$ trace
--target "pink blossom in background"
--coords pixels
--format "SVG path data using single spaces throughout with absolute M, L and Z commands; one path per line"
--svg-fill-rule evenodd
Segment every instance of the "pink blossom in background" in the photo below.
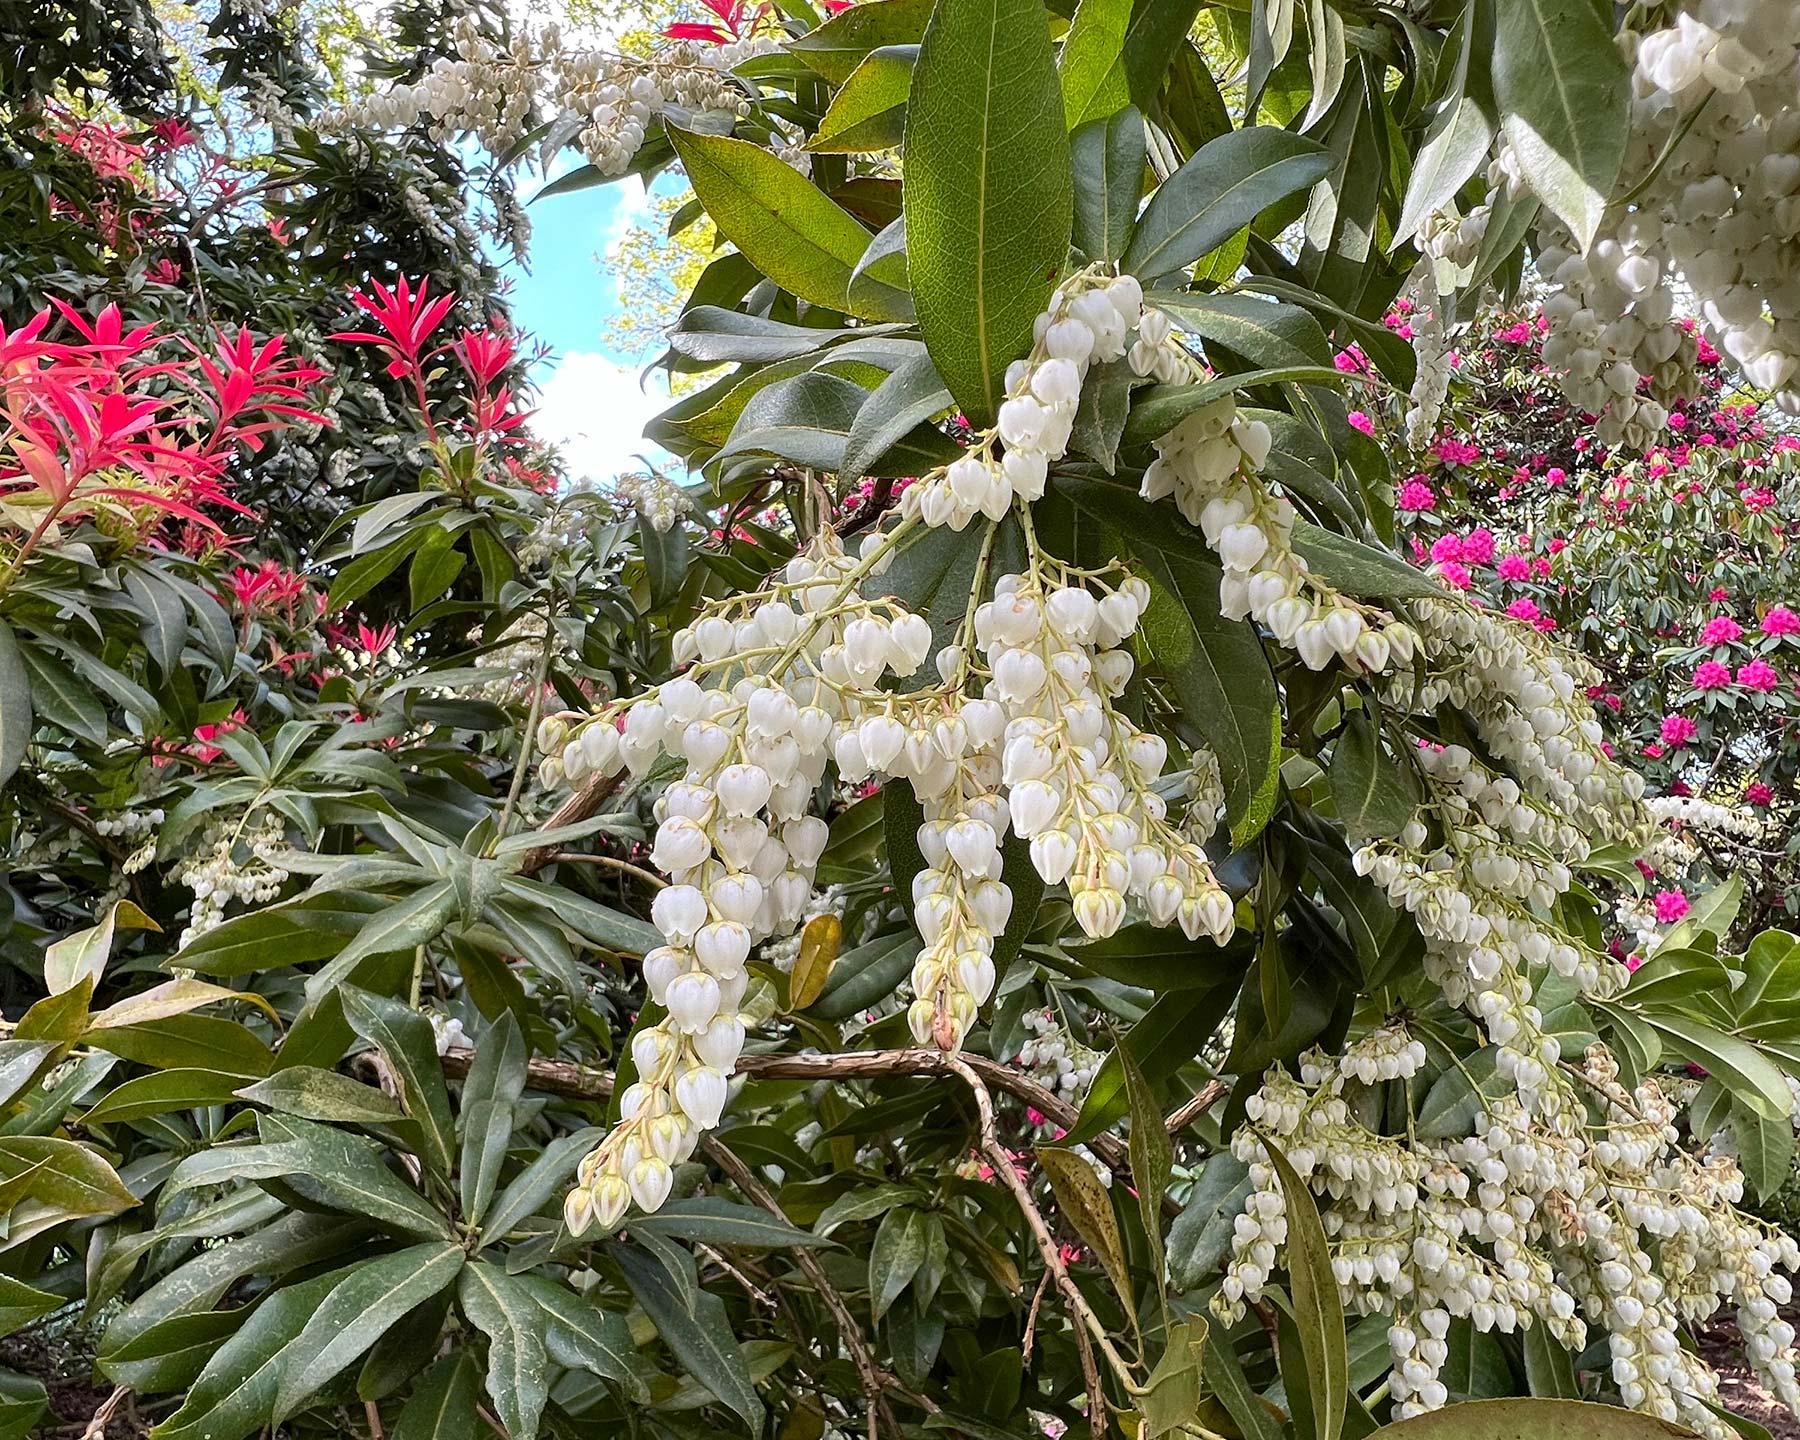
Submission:
M 1545 476 L 1546 483 L 1554 487 L 1563 485 L 1567 479 L 1566 471 L 1560 467 L 1550 467 Z
M 1731 643 L 1739 639 L 1743 633 L 1742 627 L 1730 616 L 1717 616 L 1707 622 L 1700 633 L 1699 644 L 1708 647 Z
M 1495 539 L 1491 530 L 1485 527 L 1479 527 L 1470 531 L 1464 539 L 1464 549 L 1463 560 L 1473 564 L 1482 565 L 1491 563 L 1495 553 Z
M 1438 567 L 1438 576 L 1446 583 L 1459 590 L 1466 590 L 1470 588 L 1471 578 L 1469 571 L 1458 562 L 1445 562 Z
M 1708 660 L 1697 667 L 1692 682 L 1694 689 L 1705 691 L 1723 689 L 1731 683 L 1731 672 L 1729 667 L 1717 661 Z
M 1643 753 L 1647 758 L 1660 759 L 1665 753 L 1662 746 L 1653 742 L 1643 746 Z
M 1660 733 L 1663 744 L 1678 747 L 1688 744 L 1698 736 L 1698 727 L 1691 718 L 1680 714 L 1671 714 L 1663 718 Z
M 1529 622 L 1536 622 L 1542 613 L 1537 605 L 1528 598 L 1522 597 L 1513 601 L 1506 609 L 1505 613 L 1513 618 Z
M 1758 658 L 1740 667 L 1736 679 L 1741 688 L 1763 693 L 1775 690 L 1780 684 L 1780 674 L 1766 660 Z
M 1401 486 L 1397 499 L 1398 508 L 1409 513 L 1429 512 L 1436 507 L 1436 494 L 1421 476 L 1416 475 Z
M 1523 555 L 1511 554 L 1501 558 L 1496 567 L 1497 573 L 1502 580 L 1519 582 L 1529 579 L 1531 567 L 1529 560 Z
M 1767 807 L 1773 803 L 1774 793 L 1771 787 L 1764 782 L 1753 782 L 1747 786 L 1744 797 L 1747 803 L 1760 807 Z
M 1664 890 L 1656 893 L 1653 899 L 1654 912 L 1658 923 L 1671 924 L 1680 920 L 1689 913 L 1690 905 L 1685 894 L 1677 890 Z
M 1759 513 L 1772 507 L 1775 503 L 1775 496 L 1768 488 L 1756 488 L 1744 491 L 1742 498 L 1747 509 L 1754 513 Z
M 1438 563 L 1462 561 L 1465 557 L 1462 537 L 1452 533 L 1447 533 L 1438 537 L 1433 543 L 1429 551 L 1430 559 Z
M 1373 436 L 1375 429 L 1374 422 L 1368 414 L 1360 410 L 1350 411 L 1347 417 L 1349 425 L 1366 435 Z
M 1778 605 L 1771 608 L 1763 618 L 1761 628 L 1764 634 L 1770 636 L 1784 636 L 1800 634 L 1800 616 L 1785 606 Z

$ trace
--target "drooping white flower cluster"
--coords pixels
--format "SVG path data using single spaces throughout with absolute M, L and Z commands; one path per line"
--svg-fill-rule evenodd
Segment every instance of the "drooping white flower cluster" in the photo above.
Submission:
M 902 514 L 935 527 L 965 528 L 978 514 L 999 521 L 1017 500 L 1029 503 L 1044 495 L 1049 464 L 1066 454 L 1083 382 L 1090 367 L 1126 356 L 1129 336 L 1143 314 L 1141 285 L 1130 275 L 1109 276 L 1098 266 L 1070 276 L 1059 286 L 1036 323 L 1032 355 L 1011 363 L 1006 373 L 1006 393 L 993 428 L 978 435 L 966 455 L 920 478 L 902 497 Z M 1168 335 L 1165 322 L 1150 333 Z
M 876 774 L 909 783 L 925 811 L 917 838 L 925 864 L 911 885 L 915 923 L 926 945 L 915 963 L 909 1021 L 918 1041 L 955 1049 L 994 985 L 993 951 L 1013 912 L 1013 893 L 1004 876 L 1002 846 L 1009 832 L 1029 843 L 1030 862 L 1046 884 L 1067 884 L 1078 924 L 1092 937 L 1114 934 L 1134 907 L 1155 925 L 1179 923 L 1190 937 L 1227 938 L 1233 926 L 1232 907 L 1194 837 L 1169 820 L 1167 804 L 1153 787 L 1167 759 L 1167 742 L 1135 725 L 1113 705 L 1132 673 L 1132 657 L 1121 643 L 1134 632 L 1149 592 L 1140 579 L 1124 576 L 1115 587 L 1041 555 L 1029 573 L 999 576 L 992 599 L 970 605 L 959 640 L 937 653 L 942 686 L 891 697 L 888 705 L 842 735 L 835 751 L 840 774 L 852 781 Z M 1189 810 L 1208 829 L 1214 814 L 1198 803 Z
M 1649 798 L 1646 803 L 1652 814 L 1665 825 L 1703 830 L 1734 840 L 1755 840 L 1769 829 L 1768 819 L 1751 806 L 1726 806 L 1695 795 L 1683 796 L 1668 795 Z
M 1158 455 L 1145 472 L 1140 493 L 1151 502 L 1171 496 L 1184 517 L 1200 528 L 1225 567 L 1220 588 L 1222 614 L 1231 619 L 1250 617 L 1267 627 L 1279 642 L 1295 649 L 1311 669 L 1322 669 L 1342 658 L 1372 673 L 1411 661 L 1415 640 L 1408 626 L 1352 600 L 1315 575 L 1293 548 L 1292 531 L 1297 514 L 1291 502 L 1264 483 L 1258 473 L 1269 453 L 1272 438 L 1265 423 L 1239 416 L 1233 399 L 1226 395 L 1189 415 L 1154 444 Z
M 1547 968 L 1576 981 L 1582 991 L 1605 996 L 1623 983 L 1624 971 L 1611 957 L 1578 944 L 1543 918 L 1594 848 L 1619 843 L 1638 850 L 1648 841 L 1654 824 L 1642 803 L 1643 780 L 1605 755 L 1601 730 L 1569 658 L 1527 625 L 1448 599 L 1423 601 L 1412 607 L 1428 679 L 1414 687 L 1403 675 L 1389 678 L 1385 697 L 1396 707 L 1430 717 L 1447 700 L 1472 719 L 1481 744 L 1513 774 L 1499 775 L 1463 745 L 1420 742 L 1399 759 L 1413 766 L 1424 802 L 1396 837 L 1374 839 L 1354 853 L 1355 866 L 1412 915 L 1426 941 L 1426 970 L 1452 1004 L 1469 1007 L 1487 1029 L 1501 1073 L 1513 1079 L 1521 1103 L 1531 1110 L 1556 1103 L 1557 1090 L 1545 1084 L 1561 1056 L 1533 1001 L 1529 967 Z
M 1103 1054 L 1088 1047 L 1067 1030 L 1052 1008 L 1027 1010 L 1021 1021 L 1031 1036 L 1022 1043 L 1016 1059 L 1017 1065 L 1047 1088 L 1059 1092 L 1066 1098 L 1076 1100 L 1085 1095 L 1105 1058 Z
M 612 487 L 621 502 L 634 508 L 650 527 L 659 532 L 670 531 L 690 509 L 690 501 L 681 486 L 659 472 L 649 471 L 630 473 L 617 477 Z
M 1675 316 L 1673 295 L 1650 220 L 1639 215 L 1626 220 L 1615 233 L 1600 237 L 1585 253 L 1576 253 L 1569 233 L 1551 220 L 1540 227 L 1539 269 L 1557 286 L 1542 307 L 1549 328 L 1540 352 L 1545 364 L 1560 371 L 1560 386 L 1571 403 L 1596 416 L 1595 432 L 1604 443 L 1646 449 L 1663 429 L 1671 409 L 1698 394 L 1696 338 Z
M 1613 1063 L 1598 1047 L 1581 1062 L 1577 1080 L 1558 1074 L 1557 1121 L 1547 1121 L 1511 1098 L 1486 1102 L 1468 1135 L 1442 1139 L 1380 1136 L 1356 1119 L 1369 1086 L 1410 1074 L 1420 1057 L 1402 1030 L 1384 1026 L 1336 1057 L 1309 1053 L 1298 1081 L 1276 1068 L 1246 1104 L 1249 1122 L 1232 1143 L 1251 1180 L 1215 1309 L 1229 1321 L 1260 1297 L 1290 1238 L 1287 1201 L 1267 1148 L 1276 1145 L 1317 1199 L 1342 1302 L 1353 1312 L 1391 1316 L 1389 1387 L 1400 1419 L 1441 1407 L 1449 1398 L 1442 1376 L 1453 1322 L 1467 1322 L 1475 1332 L 1507 1334 L 1539 1323 L 1571 1353 L 1585 1349 L 1589 1324 L 1608 1332 L 1613 1378 L 1625 1403 L 1723 1440 L 1734 1433 L 1705 1406 L 1718 1398 L 1716 1377 L 1680 1344 L 1679 1327 L 1733 1305 L 1758 1374 L 1787 1404 L 1795 1400 L 1793 1331 L 1776 1313 L 1791 1296 L 1790 1281 L 1776 1270 L 1800 1268 L 1800 1247 L 1779 1231 L 1739 1212 L 1743 1178 L 1730 1158 L 1701 1159 L 1679 1148 L 1673 1107 L 1653 1079 L 1627 1092 Z
M 424 124 L 438 141 L 470 133 L 493 155 L 515 157 L 542 119 L 552 121 L 538 148 L 538 160 L 546 166 L 569 137 L 590 162 L 607 175 L 624 174 L 656 119 L 671 112 L 685 120 L 704 114 L 740 118 L 749 114 L 755 91 L 729 73 L 736 65 L 776 47 L 774 39 L 750 39 L 719 46 L 667 45 L 647 58 L 611 53 L 576 45 L 556 26 L 519 26 L 505 45 L 485 35 L 472 16 L 458 19 L 453 36 L 454 58 L 444 56 L 417 82 L 393 87 L 326 114 L 321 126 L 344 133 L 365 127 L 394 128 Z
M 650 858 L 672 881 L 655 899 L 651 917 L 666 942 L 644 957 L 645 986 L 667 1017 L 635 1034 L 631 1048 L 638 1079 L 621 1095 L 621 1122 L 584 1161 L 564 1211 L 571 1232 L 615 1225 L 633 1201 L 646 1211 L 658 1209 L 672 1185 L 673 1166 L 690 1156 L 702 1131 L 717 1123 L 746 1030 L 739 1012 L 749 982 L 744 965 L 755 943 L 796 929 L 813 897 L 813 873 L 827 838 L 827 823 L 807 811 L 831 757 L 833 738 L 885 697 L 879 688 L 884 676 L 913 674 L 930 648 L 931 627 L 890 600 L 864 600 L 857 584 L 886 557 L 883 537 L 873 537 L 868 555 L 853 560 L 827 531 L 790 561 L 778 581 L 760 593 L 730 597 L 675 637 L 677 662 L 694 662 L 686 674 L 596 715 L 545 759 L 546 780 L 573 783 L 626 770 L 641 778 L 663 754 L 685 761 L 685 769 L 656 801 L 657 830 Z
M 1800 10 L 1786 0 L 1701 0 L 1677 8 L 1664 28 L 1619 37 L 1634 65 L 1631 131 L 1621 186 L 1633 199 L 1615 208 L 1583 255 L 1564 231 L 1548 229 L 1538 264 L 1562 291 L 1545 304 L 1553 331 L 1542 352 L 1547 363 L 1566 369 L 1565 387 L 1573 401 L 1598 414 L 1601 439 L 1642 446 L 1660 429 L 1673 400 L 1692 397 L 1695 341 L 1673 318 L 1673 283 L 1677 278 L 1693 291 L 1707 339 L 1790 413 L 1800 413 L 1800 291 L 1790 253 L 1800 233 L 1800 113 L 1794 79 L 1800 60 Z
M 210 823 L 192 850 L 181 859 L 170 875 L 174 882 L 188 887 L 195 895 L 188 922 L 179 939 L 180 947 L 222 923 L 233 900 L 246 904 L 268 904 L 277 898 L 290 873 L 281 862 L 289 850 L 284 819 L 272 810 L 264 810 L 253 817 L 219 818 Z

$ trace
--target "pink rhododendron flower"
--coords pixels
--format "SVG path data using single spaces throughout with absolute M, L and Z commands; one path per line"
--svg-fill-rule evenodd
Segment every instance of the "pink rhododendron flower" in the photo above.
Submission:
M 1776 689 L 1780 683 L 1779 673 L 1766 660 L 1758 658 L 1740 667 L 1737 673 L 1737 684 L 1742 688 L 1765 693 Z
M 1694 689 L 1704 691 L 1723 689 L 1731 683 L 1731 672 L 1729 667 L 1717 661 L 1708 660 L 1697 667 L 1692 682 Z
M 1527 580 L 1530 575 L 1530 563 L 1526 556 L 1511 554 L 1501 558 L 1496 567 L 1498 576 L 1503 580 L 1519 582 Z
M 1466 590 L 1470 588 L 1471 578 L 1469 571 L 1460 563 L 1452 562 L 1445 562 L 1438 567 L 1439 578 L 1449 585 L 1459 590 Z
M 1660 733 L 1663 744 L 1675 747 L 1686 745 L 1698 736 L 1698 727 L 1691 718 L 1680 714 L 1671 714 L 1663 718 Z
M 1775 503 L 1775 496 L 1769 489 L 1761 487 L 1744 491 L 1742 498 L 1747 509 L 1754 513 L 1759 513 L 1772 507 Z
M 1433 542 L 1429 553 L 1432 561 L 1440 563 L 1461 561 L 1465 558 L 1462 538 L 1454 533 L 1446 533 Z
M 1475 564 L 1487 564 L 1492 562 L 1495 551 L 1495 540 L 1491 531 L 1485 527 L 1480 527 L 1471 531 L 1464 539 L 1464 561 Z
M 1713 603 L 1720 603 L 1729 599 L 1729 592 L 1723 587 L 1714 587 L 1708 594 L 1708 600 Z
M 1402 485 L 1398 494 L 1397 505 L 1400 510 L 1411 513 L 1429 512 L 1436 507 L 1436 494 L 1421 476 L 1414 476 Z
M 1355 410 L 1348 413 L 1348 423 L 1363 434 L 1373 436 L 1375 429 L 1375 423 L 1368 414 L 1360 410 Z
M 1656 893 L 1653 899 L 1654 912 L 1658 922 L 1664 924 L 1672 924 L 1680 920 L 1689 913 L 1690 905 L 1686 895 L 1678 890 L 1664 890 Z
M 1764 782 L 1753 782 L 1747 786 L 1744 797 L 1747 803 L 1760 807 L 1766 807 L 1773 803 L 1774 793 L 1771 787 Z
M 1785 606 L 1778 605 L 1771 608 L 1763 618 L 1761 628 L 1764 634 L 1770 636 L 1784 636 L 1800 634 L 1800 616 Z
M 1522 597 L 1513 601 L 1504 612 L 1513 618 L 1529 622 L 1536 622 L 1542 613 L 1537 605 L 1530 598 Z
M 1646 744 L 1643 748 L 1643 753 L 1647 758 L 1658 759 L 1662 757 L 1665 752 L 1662 746 L 1653 742 Z
M 1743 632 L 1741 627 L 1731 616 L 1717 616 L 1707 622 L 1700 633 L 1699 644 L 1708 647 L 1731 643 L 1739 639 Z

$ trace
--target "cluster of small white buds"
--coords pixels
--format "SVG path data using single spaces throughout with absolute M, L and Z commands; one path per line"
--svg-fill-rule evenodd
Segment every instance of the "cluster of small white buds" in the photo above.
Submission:
M 688 672 L 597 715 L 571 736 L 564 716 L 547 717 L 541 732 L 545 779 L 578 783 L 589 775 L 646 774 L 663 754 L 685 761 L 683 773 L 658 797 L 651 862 L 671 879 L 652 904 L 652 920 L 666 942 L 644 957 L 643 972 L 650 999 L 668 1013 L 632 1039 L 638 1079 L 622 1096 L 621 1122 L 584 1161 L 564 1210 L 571 1233 L 615 1225 L 632 1203 L 652 1211 L 667 1197 L 675 1166 L 691 1154 L 700 1134 L 717 1123 L 746 1030 L 741 1012 L 749 981 L 745 966 L 754 945 L 797 929 L 814 901 L 813 875 L 829 834 L 826 822 L 808 811 L 838 742 L 892 697 L 879 688 L 885 678 L 915 673 L 931 646 L 930 625 L 890 600 L 866 600 L 856 588 L 886 554 L 877 536 L 862 560 L 853 560 L 827 531 L 794 557 L 765 592 L 729 598 L 675 637 L 675 656 Z
M 1372 673 L 1410 662 L 1415 640 L 1408 626 L 1357 604 L 1309 573 L 1306 563 L 1292 548 L 1292 530 L 1297 515 L 1290 501 L 1266 488 L 1257 474 L 1268 455 L 1272 437 L 1264 422 L 1241 418 L 1231 397 L 1224 397 L 1188 416 L 1156 443 L 1157 457 L 1145 471 L 1141 494 L 1152 501 L 1172 496 L 1185 518 L 1199 527 L 1225 567 L 1220 586 L 1221 613 L 1232 620 L 1250 617 L 1267 627 L 1280 644 L 1294 648 L 1310 668 L 1323 669 L 1341 659 Z
M 1062 1092 L 1065 1097 L 1078 1098 L 1086 1093 L 1104 1060 L 1104 1055 L 1083 1045 L 1067 1031 L 1053 1009 L 1046 1007 L 1027 1011 L 1021 1021 L 1031 1035 L 1020 1047 L 1017 1064 L 1048 1088 Z
M 1800 11 L 1786 0 L 1701 0 L 1675 8 L 1671 23 L 1647 33 L 1621 32 L 1620 41 L 1634 67 L 1631 123 L 1621 187 L 1628 187 L 1633 203 L 1614 209 L 1584 256 L 1559 232 L 1539 254 L 1540 268 L 1567 292 L 1545 307 L 1554 331 L 1543 352 L 1548 363 L 1568 367 L 1571 397 L 1599 412 L 1601 439 L 1639 444 L 1659 427 L 1672 400 L 1692 396 L 1693 341 L 1671 319 L 1676 278 L 1695 296 L 1707 337 L 1756 387 L 1772 391 L 1781 409 L 1800 414 L 1800 294 L 1787 253 L 1800 233 L 1800 113 L 1792 77 L 1800 57 Z M 1642 375 L 1654 379 L 1649 397 L 1635 393 Z
M 575 143 L 591 163 L 607 175 L 624 174 L 642 145 L 649 127 L 671 109 L 688 115 L 715 114 L 738 119 L 750 114 L 754 91 L 729 73 L 744 61 L 777 48 L 774 37 L 754 37 L 719 46 L 667 45 L 648 57 L 610 53 L 571 45 L 557 26 L 516 27 L 504 45 L 485 36 L 473 17 L 463 17 L 454 29 L 453 54 L 439 57 L 420 81 L 393 87 L 322 115 L 321 128 L 344 134 L 365 127 L 398 128 L 424 123 L 437 140 L 470 133 L 492 154 L 518 164 L 529 154 L 532 130 L 547 116 L 565 123 L 543 127 L 549 135 L 562 136 L 573 126 Z M 539 161 L 546 165 L 555 157 L 552 138 L 536 146 Z
M 213 820 L 190 853 L 177 864 L 170 878 L 192 890 L 194 897 L 188 923 L 180 937 L 181 946 L 221 924 L 232 901 L 263 906 L 277 899 L 290 873 L 281 862 L 290 849 L 284 819 L 271 809 L 237 821 L 224 818 Z
M 1016 499 L 1029 504 L 1044 495 L 1049 465 L 1066 454 L 1084 380 L 1091 366 L 1118 359 L 1126 353 L 1128 335 L 1143 314 L 1141 285 L 1130 275 L 1109 276 L 1092 267 L 1063 281 L 1036 322 L 1033 353 L 1013 362 L 1006 371 L 1006 395 L 999 408 L 995 428 L 979 435 L 967 454 L 922 478 L 902 495 L 901 513 L 935 527 L 965 528 L 978 514 L 997 521 L 1006 515 Z
M 102 837 L 132 839 L 139 839 L 164 822 L 165 812 L 160 806 L 150 809 L 125 811 L 97 819 L 93 826 L 94 832 Z
M 1730 1159 L 1702 1159 L 1680 1147 L 1672 1106 L 1651 1079 L 1626 1092 L 1611 1057 L 1595 1045 L 1575 1072 L 1600 1101 L 1603 1124 L 1595 1127 L 1566 1075 L 1552 1080 L 1567 1101 L 1547 1120 L 1511 1099 L 1493 1100 L 1461 1138 L 1436 1140 L 1364 1129 L 1348 1058 L 1309 1053 L 1298 1081 L 1276 1068 L 1245 1104 L 1249 1124 L 1233 1137 L 1233 1153 L 1249 1170 L 1249 1186 L 1214 1309 L 1230 1323 L 1263 1293 L 1275 1268 L 1287 1262 L 1288 1204 L 1267 1151 L 1277 1144 L 1317 1202 L 1341 1299 L 1353 1313 L 1388 1315 L 1389 1394 L 1398 1420 L 1442 1407 L 1450 1398 L 1443 1377 L 1453 1322 L 1464 1321 L 1477 1333 L 1509 1334 L 1539 1323 L 1571 1354 L 1586 1349 L 1589 1322 L 1607 1333 L 1614 1381 L 1625 1404 L 1712 1436 L 1727 1436 L 1704 1402 L 1717 1400 L 1716 1377 L 1681 1345 L 1678 1327 L 1734 1304 L 1752 1366 L 1784 1403 L 1793 1404 L 1793 1328 L 1778 1317 L 1793 1288 L 1775 1269 L 1800 1267 L 1800 1249 L 1790 1237 L 1737 1211 L 1743 1179 Z
M 975 612 L 975 632 L 992 676 L 989 690 L 1007 709 L 1002 767 L 1012 827 L 1029 844 L 1033 865 L 1048 884 L 1068 884 L 1076 922 L 1089 937 L 1111 936 L 1125 922 L 1129 901 L 1138 900 L 1153 925 L 1179 923 L 1191 939 L 1206 933 L 1221 944 L 1234 930 L 1233 906 L 1197 844 L 1168 823 L 1166 803 L 1153 788 L 1167 760 L 1167 744 L 1160 736 L 1137 729 L 1111 705 L 1131 676 L 1132 658 L 1119 644 L 1134 631 L 1151 594 L 1145 582 L 1132 575 L 1103 596 L 1074 583 L 1048 589 L 1029 576 L 1002 576 L 993 599 Z
M 621 475 L 613 483 L 613 490 L 621 502 L 633 508 L 651 528 L 659 532 L 669 532 L 690 509 L 689 498 L 680 486 L 657 471 Z
M 1165 312 L 1147 307 L 1138 320 L 1136 340 L 1131 345 L 1127 358 L 1133 373 L 1167 384 L 1179 383 L 1196 378 L 1200 368 L 1184 348 L 1173 340 L 1171 322 Z
M 1351 1045 L 1338 1063 L 1345 1075 L 1368 1086 L 1391 1080 L 1411 1078 L 1427 1060 L 1427 1052 L 1422 1042 L 1410 1036 L 1402 1026 L 1379 1027 Z

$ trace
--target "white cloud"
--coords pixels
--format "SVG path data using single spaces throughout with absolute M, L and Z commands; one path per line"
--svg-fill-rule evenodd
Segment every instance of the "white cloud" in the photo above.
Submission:
M 620 364 L 599 353 L 572 351 L 560 357 L 550 374 L 539 376 L 539 394 L 532 427 L 536 435 L 559 448 L 571 478 L 603 481 L 644 466 L 638 453 L 666 462 L 667 454 L 642 437 L 643 426 L 671 402 L 658 376 L 653 375 L 640 387 L 638 368 Z

